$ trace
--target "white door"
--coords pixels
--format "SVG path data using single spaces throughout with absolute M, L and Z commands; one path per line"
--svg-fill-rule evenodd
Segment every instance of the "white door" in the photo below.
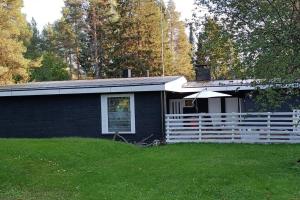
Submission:
M 209 98 L 208 101 L 208 112 L 211 113 L 221 113 L 221 98 Z
M 170 114 L 183 114 L 183 103 L 184 103 L 182 99 L 170 99 L 169 102 L 169 110 Z
M 208 101 L 208 112 L 211 113 L 219 113 L 223 112 L 221 110 L 221 98 L 209 98 Z M 221 116 L 217 116 L 211 115 L 211 121 L 214 126 L 219 126 L 221 121 Z
M 240 107 L 239 103 L 239 99 L 237 98 L 225 98 L 225 109 L 226 113 L 230 113 L 235 112 L 233 113 L 238 113 L 240 109 L 238 108 Z

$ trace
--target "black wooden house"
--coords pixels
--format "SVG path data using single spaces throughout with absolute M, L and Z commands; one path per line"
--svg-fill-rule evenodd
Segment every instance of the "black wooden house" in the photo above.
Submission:
M 53 137 L 79 137 L 110 138 L 116 133 L 122 134 L 126 138 L 131 141 L 139 141 L 152 135 L 151 139 L 162 139 L 163 135 L 163 124 L 165 109 L 165 104 L 166 92 L 178 87 L 186 80 L 182 77 L 149 77 L 147 78 L 130 78 L 114 79 L 69 81 L 49 82 L 22 84 L 6 86 L 0 87 L 0 137 L 36 138 Z
M 254 107 L 249 93 L 256 88 L 251 84 L 253 80 L 234 80 L 220 81 L 200 80 L 193 82 L 188 82 L 184 77 L 173 76 L 169 77 L 156 77 L 109 79 L 95 80 L 65 81 L 22 84 L 4 86 L 0 86 L 0 138 L 34 138 L 69 137 L 112 138 L 117 132 L 131 142 L 137 142 L 149 137 L 152 140 L 165 140 L 165 114 L 203 113 L 250 112 Z M 204 90 L 217 91 L 232 95 L 225 98 L 212 98 L 192 100 L 184 99 L 187 95 Z M 282 107 L 280 111 L 288 111 L 289 107 Z

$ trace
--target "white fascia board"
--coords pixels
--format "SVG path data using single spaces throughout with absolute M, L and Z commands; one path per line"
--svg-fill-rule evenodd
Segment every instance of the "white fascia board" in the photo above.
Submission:
M 178 90 L 174 90 L 171 92 L 184 93 L 188 93 L 199 92 L 205 89 L 201 88 L 179 88 Z
M 12 92 L 10 91 L 1 91 L 0 93 L 0 97 L 12 96 Z
M 59 90 L 57 89 L 53 90 L 54 89 L 50 90 L 29 90 L 25 91 L 27 90 L 19 91 L 11 91 L 11 96 L 27 96 L 44 95 L 57 95 L 59 94 Z
M 60 90 L 59 94 L 82 94 L 99 93 L 108 93 L 110 92 L 110 88 L 80 88 L 76 89 L 60 89 L 59 92 Z
M 182 76 L 183 77 L 180 77 L 177 79 L 169 82 L 165 84 L 164 90 L 166 91 L 175 92 L 181 91 L 183 89 L 183 85 L 188 82 L 187 81 L 187 79 L 186 78 Z
M 113 87 L 110 89 L 110 93 L 114 93 L 131 92 L 138 92 L 155 91 L 162 91 L 164 90 L 164 86 L 162 85 L 147 85 L 143 86 L 138 86 L 122 87 Z
M 12 91 L 4 91 L 0 92 L 0 97 L 11 96 L 33 96 L 52 95 L 73 94 L 82 94 L 103 93 L 117 93 L 136 92 L 157 91 L 163 91 L 164 89 L 164 85 L 146 85 L 144 86 L 135 86 L 117 87 L 113 87 L 93 88 L 77 88 L 71 89 L 56 89 L 32 90 Z

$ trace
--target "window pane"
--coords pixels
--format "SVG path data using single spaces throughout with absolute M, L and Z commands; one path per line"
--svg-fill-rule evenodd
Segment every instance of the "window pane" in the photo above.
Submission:
M 130 97 L 109 97 L 108 100 L 108 131 L 111 132 L 130 132 L 131 130 L 131 124 L 130 105 Z

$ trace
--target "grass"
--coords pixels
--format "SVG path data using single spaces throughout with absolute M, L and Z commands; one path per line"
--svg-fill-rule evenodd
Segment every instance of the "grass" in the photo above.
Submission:
M 26 200 L 41 199 L 45 200 L 72 199 L 95 199 L 131 200 L 135 199 L 144 200 L 165 200 L 220 199 L 237 200 L 248 199 L 261 199 L 296 200 L 300 199 L 300 163 L 296 162 L 300 159 L 300 145 L 254 145 L 220 144 L 188 144 L 170 145 L 144 149 L 129 145 L 102 140 L 84 139 L 14 140 L 1 139 L 0 144 L 0 200 Z

